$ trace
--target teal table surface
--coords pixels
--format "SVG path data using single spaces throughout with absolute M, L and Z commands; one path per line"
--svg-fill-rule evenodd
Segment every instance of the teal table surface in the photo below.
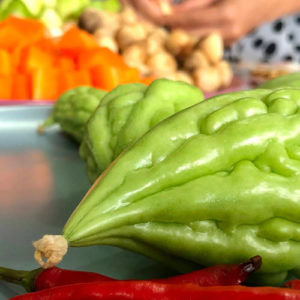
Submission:
M 78 153 L 78 145 L 60 131 L 58 127 L 53 127 L 42 135 L 37 133 L 37 126 L 48 116 L 52 105 L 34 106 L 21 106 L 0 106 L 0 113 L 0 265 L 11 268 L 29 270 L 39 267 L 33 257 L 33 250 L 32 242 L 40 238 L 45 234 L 60 234 L 64 224 L 73 210 L 87 191 L 90 186 L 84 171 L 84 164 Z M 165 277 L 172 274 L 171 270 L 155 262 L 140 255 L 114 247 L 104 246 L 96 246 L 81 248 L 70 248 L 60 267 L 64 268 L 98 272 L 111 277 L 122 279 Z M 24 292 L 23 288 L 0 281 L 0 300 L 8 299 Z

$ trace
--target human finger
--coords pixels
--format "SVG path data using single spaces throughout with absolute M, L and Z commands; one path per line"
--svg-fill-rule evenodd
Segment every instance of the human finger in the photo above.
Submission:
M 187 0 L 183 2 L 173 6 L 173 9 L 174 13 L 184 13 L 188 12 L 192 10 L 203 8 L 208 6 L 217 1 L 215 0 Z
M 201 38 L 213 32 L 218 32 L 221 36 L 225 46 L 229 46 L 231 45 L 242 37 L 245 33 L 243 30 L 243 28 L 236 25 L 228 24 L 221 24 L 217 26 L 202 26 L 197 28 L 189 29 L 186 30 L 188 33 L 194 36 Z
M 203 26 L 218 26 L 226 21 L 223 17 L 223 13 L 220 9 L 220 6 L 214 5 L 203 9 L 191 10 L 185 13 L 175 13 L 170 15 L 164 16 L 163 21 L 164 24 L 172 27 L 191 28 Z
M 162 5 L 162 1 L 150 0 L 132 0 L 132 3 L 138 13 L 150 20 L 160 24 L 162 21 L 163 16 Z M 163 0 L 163 2 L 168 2 L 165 0 Z

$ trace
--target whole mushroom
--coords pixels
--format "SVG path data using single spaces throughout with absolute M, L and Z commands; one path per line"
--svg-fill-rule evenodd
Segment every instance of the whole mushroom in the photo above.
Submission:
M 188 72 L 181 70 L 179 70 L 175 72 L 166 76 L 167 79 L 174 80 L 182 81 L 190 84 L 194 84 L 194 82 L 192 77 Z
M 129 24 L 122 26 L 116 35 L 116 39 L 118 43 L 120 49 L 123 50 L 133 43 L 144 40 L 147 36 L 147 32 L 145 29 L 145 27 L 140 24 L 132 25 L 134 24 Z
M 138 17 L 134 9 L 129 5 L 124 5 L 122 10 L 119 15 L 120 15 L 120 22 L 122 26 L 125 25 L 130 24 L 134 24 L 138 23 Z
M 219 62 L 222 59 L 224 51 L 224 47 L 222 37 L 217 33 L 211 33 L 206 37 L 202 40 L 200 42 L 198 48 L 203 52 L 210 62 L 211 64 L 215 64 Z
M 194 71 L 193 74 L 194 81 L 196 86 L 203 90 L 205 92 L 211 92 L 215 91 L 219 89 L 221 85 L 221 80 L 220 75 L 217 68 L 215 67 L 210 67 L 212 66 L 204 68 L 199 68 Z
M 201 50 L 197 49 L 196 49 L 184 60 L 183 65 L 186 70 L 192 71 L 198 68 L 205 68 L 209 66 L 209 62 L 207 58 L 203 52 Z
M 92 9 L 86 9 L 80 16 L 78 22 L 78 26 L 83 29 L 93 34 L 97 29 L 101 29 L 106 31 L 107 35 L 115 35 L 116 31 L 120 28 L 120 23 L 119 14 L 110 12 Z
M 99 45 L 99 46 L 108 48 L 114 52 L 118 52 L 119 48 L 115 38 L 107 33 L 106 31 L 100 28 L 101 29 L 97 29 L 94 33 L 94 35 Z
M 197 41 L 198 40 L 194 37 L 190 35 L 183 30 L 179 29 L 173 29 L 169 35 L 166 40 L 166 46 L 167 50 L 175 56 L 178 57 L 185 57 L 190 54 L 195 45 Z
M 233 72 L 228 62 L 224 60 L 221 60 L 216 66 L 218 71 L 220 75 L 221 83 L 221 87 L 227 87 L 231 84 L 233 77 Z
M 138 69 L 142 75 L 146 76 L 149 75 L 149 69 L 146 65 L 147 54 L 146 52 L 145 45 L 141 43 L 135 43 L 137 44 L 132 44 L 127 47 L 122 53 L 124 60 L 130 67 L 134 67 Z
M 174 57 L 169 53 L 165 51 L 161 51 L 153 54 L 149 56 L 146 62 L 146 63 L 150 70 L 152 74 L 153 75 L 157 77 L 162 77 L 175 72 L 177 69 L 177 63 Z

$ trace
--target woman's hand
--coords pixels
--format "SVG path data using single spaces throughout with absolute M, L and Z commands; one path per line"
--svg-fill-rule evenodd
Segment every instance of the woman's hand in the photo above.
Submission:
M 164 11 L 164 7 L 171 7 L 171 0 L 121 0 L 123 4 L 127 5 L 131 5 L 137 12 L 140 15 L 148 20 L 160 25 L 163 24 L 164 20 L 164 16 L 166 12 Z
M 187 0 L 182 3 L 174 6 L 171 15 L 160 16 L 163 18 L 163 24 L 171 27 L 182 28 L 200 37 L 205 35 L 213 31 L 219 32 L 222 36 L 226 44 L 230 44 L 242 37 L 263 23 L 270 21 L 294 12 L 300 11 L 300 0 L 252 0 L 248 1 L 244 0 Z M 136 1 L 140 3 L 145 1 Z

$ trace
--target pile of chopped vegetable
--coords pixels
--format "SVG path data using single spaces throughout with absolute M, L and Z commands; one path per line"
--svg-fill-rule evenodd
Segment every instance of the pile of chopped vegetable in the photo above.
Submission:
M 14 17 L 9 17 L 0 23 L 0 99 L 16 99 L 53 100 L 57 99 L 59 95 L 68 90 L 80 86 L 91 86 L 105 90 L 110 90 L 120 84 L 140 81 L 144 82 L 140 77 L 138 70 L 136 68 L 128 67 L 121 56 L 104 47 L 100 47 L 94 37 L 86 32 L 81 30 L 76 27 L 70 27 L 61 37 L 54 39 L 50 36 L 45 25 L 37 20 L 25 19 Z
M 104 0 L 100 1 L 90 0 L 50 0 L 46 1 L 40 0 L 2 0 L 0 3 L 0 21 L 10 16 L 14 16 L 26 18 L 31 18 L 39 20 L 45 24 L 50 29 L 53 34 L 58 34 L 60 33 L 65 22 L 75 21 L 81 12 L 88 7 L 92 7 L 103 10 L 117 12 L 121 6 L 118 0 Z
M 107 47 L 116 52 L 120 52 L 126 63 L 132 67 L 136 67 L 145 76 L 151 76 L 157 78 L 167 78 L 173 80 L 180 80 L 195 85 L 205 92 L 212 92 L 226 88 L 232 83 L 233 76 L 233 72 L 229 63 L 223 59 L 224 49 L 223 41 L 221 35 L 215 32 L 209 34 L 200 39 L 193 36 L 181 29 L 177 29 L 167 30 L 139 17 L 133 8 L 125 5 L 119 13 L 115 13 L 92 9 L 87 9 L 80 15 L 78 23 L 79 27 L 95 35 L 99 45 Z

